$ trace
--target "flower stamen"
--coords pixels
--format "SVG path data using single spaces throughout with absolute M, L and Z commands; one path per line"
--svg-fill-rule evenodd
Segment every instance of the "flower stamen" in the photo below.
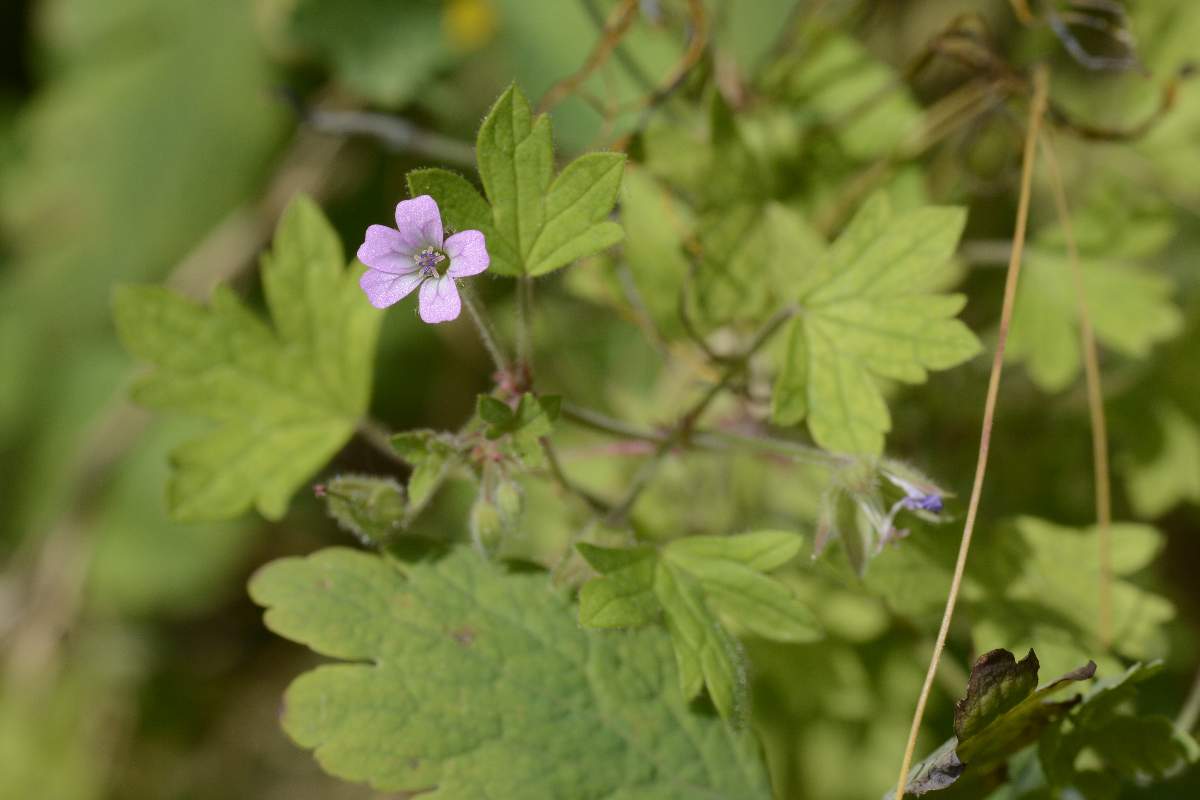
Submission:
M 438 273 L 436 265 L 445 260 L 446 256 L 442 253 L 431 248 L 427 248 L 414 255 L 414 261 L 421 273 L 425 277 L 434 278 L 438 277 Z

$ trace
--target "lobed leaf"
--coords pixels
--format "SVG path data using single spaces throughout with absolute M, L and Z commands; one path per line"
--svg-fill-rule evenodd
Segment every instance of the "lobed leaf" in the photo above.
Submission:
M 1007 352 L 1010 360 L 1024 362 L 1033 381 L 1048 392 L 1060 392 L 1076 382 L 1083 366 L 1079 339 L 1078 300 L 1070 264 L 1064 256 L 1044 248 L 1032 248 L 1022 273 Z M 1169 299 L 1174 287 L 1169 277 L 1123 263 L 1085 255 L 1082 262 L 1084 291 L 1097 342 L 1130 358 L 1146 358 L 1155 344 L 1176 337 L 1183 330 L 1183 317 Z
M 580 623 L 590 627 L 635 627 L 653 622 L 661 611 L 675 648 L 683 690 L 686 696 L 694 697 L 705 686 L 722 716 L 741 718 L 745 699 L 743 656 L 722 622 L 753 634 L 781 642 L 811 642 L 822 636 L 815 618 L 785 585 L 762 574 L 784 565 L 798 554 L 802 541 L 797 534 L 781 531 L 761 531 L 726 537 L 687 537 L 672 541 L 659 550 L 646 546 L 631 548 L 603 548 L 581 542 L 577 550 L 601 576 L 586 583 L 580 592 Z
M 616 202 L 625 160 L 624 154 L 599 152 L 580 156 L 555 177 L 550 119 L 545 115 L 535 116 L 521 90 L 514 84 L 502 94 L 486 117 L 477 135 L 476 154 L 486 200 L 463 178 L 445 170 L 429 169 L 409 173 L 409 189 L 414 194 L 431 194 L 443 210 L 447 224 L 457 228 L 478 229 L 485 233 L 492 258 L 490 270 L 495 274 L 514 276 L 535 276 L 548 273 L 578 259 L 594 254 L 620 241 L 624 234 L 619 224 L 607 220 Z
M 355 272 L 346 269 L 339 240 L 316 204 L 302 196 L 290 205 L 279 222 L 271 252 L 263 257 L 263 286 L 274 327 L 268 326 L 225 287 L 219 287 L 207 309 L 160 287 L 120 286 L 113 296 L 117 330 L 128 351 L 157 367 L 134 384 L 133 397 L 145 406 L 207 418 L 216 424 L 210 431 L 174 450 L 167 498 L 172 515 L 184 520 L 231 518 L 253 506 L 269 519 L 281 518 L 295 489 L 320 468 L 352 435 L 369 399 L 374 351 L 380 316 L 362 303 Z
M 382 557 L 343 549 L 327 549 L 307 558 L 286 558 L 264 567 L 251 581 L 250 590 L 271 629 L 330 657 L 358 662 L 322 666 L 299 677 L 287 691 L 283 728 L 300 745 L 313 750 L 323 768 L 337 777 L 369 783 L 381 791 L 419 792 L 431 798 L 490 797 L 555 798 L 566 797 L 689 798 L 706 797 L 770 798 L 770 791 L 752 739 L 713 718 L 693 713 L 680 692 L 667 637 L 653 630 L 605 634 L 584 632 L 576 625 L 564 595 L 549 590 L 544 576 L 506 574 L 468 550 L 459 550 L 439 562 L 403 566 Z
M 786 344 L 773 391 L 772 410 L 776 423 L 793 425 L 805 419 L 815 440 L 828 450 L 875 455 L 883 451 L 884 436 L 890 428 L 890 416 L 878 383 L 881 378 L 915 384 L 925 381 L 929 370 L 945 370 L 976 356 L 981 346 L 969 329 L 954 317 L 966 302 L 961 296 L 929 293 L 940 279 L 942 267 L 953 254 L 966 219 L 962 209 L 929 207 L 894 215 L 883 193 L 869 200 L 811 272 L 795 282 L 802 312 L 787 325 Z

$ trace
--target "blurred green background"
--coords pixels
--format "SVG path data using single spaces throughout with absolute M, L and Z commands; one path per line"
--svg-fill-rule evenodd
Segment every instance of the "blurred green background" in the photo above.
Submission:
M 282 688 L 314 659 L 265 631 L 243 588 L 249 573 L 273 557 L 350 542 L 305 494 L 278 525 L 250 517 L 223 524 L 180 524 L 167 519 L 163 501 L 167 451 L 186 434 L 186 423 L 151 418 L 123 399 L 134 366 L 116 341 L 109 315 L 109 289 L 118 282 L 162 281 L 199 298 L 222 280 L 256 296 L 255 262 L 288 198 L 299 190 L 318 196 L 351 249 L 367 223 L 387 220 L 410 168 L 435 162 L 469 172 L 469 166 L 360 138 L 327 135 L 299 122 L 296 106 L 391 111 L 437 136 L 468 144 L 489 104 L 515 78 L 534 99 L 581 65 L 613 3 L 539 0 L 11 0 L 0 9 L 0 769 L 0 798 L 370 798 L 374 792 L 327 778 L 276 726 Z M 1156 683 L 1146 704 L 1172 714 L 1196 664 L 1200 531 L 1200 451 L 1164 454 L 1169 443 L 1195 437 L 1200 393 L 1196 251 L 1200 233 L 1200 106 L 1192 91 L 1152 140 L 1124 146 L 1122 167 L 1171 229 L 1153 268 L 1171 277 L 1184 331 L 1135 368 L 1118 366 L 1111 376 L 1116 465 L 1143 464 L 1136 510 L 1167 533 L 1167 551 L 1150 578 L 1179 608 L 1167 678 Z M 750 648 L 764 679 L 758 698 L 795 716 L 768 746 L 814 797 L 853 797 L 889 779 L 924 662 L 920 636 L 885 634 L 888 620 L 845 596 L 846 641 L 825 650 Z M 1016 369 L 1006 385 L 1000 431 L 1038 445 L 1021 459 L 1015 446 L 995 462 L 987 502 L 997 516 L 1026 512 L 1069 524 L 1088 524 L 1091 503 L 1086 414 L 1079 387 L 1050 402 Z M 420 327 L 406 312 L 389 313 L 379 353 L 373 415 L 393 429 L 456 427 L 488 384 L 488 362 L 466 326 Z M 579 398 L 640 396 L 644 414 L 655 396 L 653 355 L 636 330 L 556 279 L 548 283 L 548 341 L 570 340 L 552 373 Z M 968 485 L 984 382 L 981 366 L 940 376 L 899 403 L 889 450 L 911 457 L 961 493 Z M 1021 31 L 1006 2 L 892 1 L 819 3 L 885 62 L 901 66 L 947 21 L 967 9 L 982 12 L 1015 57 L 1045 51 L 1047 42 Z M 1004 238 L 1011 223 L 1011 136 L 1000 126 L 954 150 L 929 156 L 927 181 L 936 200 L 969 198 L 976 239 Z M 744 76 L 755 72 L 800 2 L 710 2 L 719 64 Z M 1135 77 L 1098 84 L 1059 52 L 1056 88 L 1071 106 L 1126 121 L 1154 106 L 1156 84 Z M 1200 56 L 1200 9 L 1177 1 L 1134 8 L 1148 60 L 1155 68 Z M 665 76 L 687 44 L 678 3 L 645 2 L 624 48 L 650 76 Z M 557 147 L 567 155 L 612 141 L 633 117 L 601 114 L 596 102 L 572 94 L 554 112 Z M 968 277 L 970 323 L 985 334 L 993 318 L 1000 272 L 983 270 Z M 603 70 L 588 86 L 621 103 L 641 92 L 627 68 Z M 358 442 L 338 456 L 335 469 L 387 472 L 392 466 Z M 799 671 L 829 680 L 822 697 L 794 694 L 776 678 Z M 666 522 L 697 484 L 691 474 L 659 491 Z M 831 769 L 856 746 L 871 755 L 870 783 L 854 783 L 854 767 Z M 470 497 L 450 494 L 428 525 L 457 524 Z M 722 511 L 734 526 L 768 484 L 755 484 Z M 509 287 L 497 281 L 484 286 L 499 316 L 511 301 Z M 1194 776 L 1150 796 L 1197 796 Z M 1106 155 L 1065 156 L 1076 175 Z M 1118 517 L 1132 517 L 1130 495 L 1118 489 Z M 720 465 L 709 465 L 712 485 L 726 487 Z M 686 523 L 703 531 L 705 511 Z

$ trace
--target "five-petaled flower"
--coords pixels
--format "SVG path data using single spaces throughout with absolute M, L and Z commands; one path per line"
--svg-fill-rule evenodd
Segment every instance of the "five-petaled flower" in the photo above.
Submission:
M 455 280 L 478 274 L 487 269 L 490 262 L 483 233 L 477 230 L 462 231 L 445 238 L 439 209 L 432 196 L 422 195 L 399 203 L 396 208 L 396 229 L 381 225 L 370 225 L 356 256 L 369 268 L 359 281 L 374 307 L 385 309 L 419 288 L 419 311 L 421 319 L 429 324 L 455 320 L 461 312 L 461 300 Z

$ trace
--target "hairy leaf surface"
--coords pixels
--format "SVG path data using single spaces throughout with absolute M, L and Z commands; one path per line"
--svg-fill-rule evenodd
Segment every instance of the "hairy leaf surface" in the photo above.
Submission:
M 423 791 L 431 798 L 491 797 L 552 798 L 571 797 L 688 799 L 699 797 L 769 798 L 770 792 L 752 740 L 717 719 L 692 713 L 679 689 L 668 637 L 654 630 L 599 633 L 580 630 L 564 595 L 551 590 L 544 575 L 510 575 L 463 549 L 438 562 L 404 567 L 379 556 L 330 548 L 307 558 L 285 558 L 262 569 L 250 583 L 251 596 L 266 609 L 266 625 L 280 634 L 347 663 L 323 666 L 298 678 L 288 689 L 283 727 L 298 744 L 311 749 L 328 773 L 387 791 Z

